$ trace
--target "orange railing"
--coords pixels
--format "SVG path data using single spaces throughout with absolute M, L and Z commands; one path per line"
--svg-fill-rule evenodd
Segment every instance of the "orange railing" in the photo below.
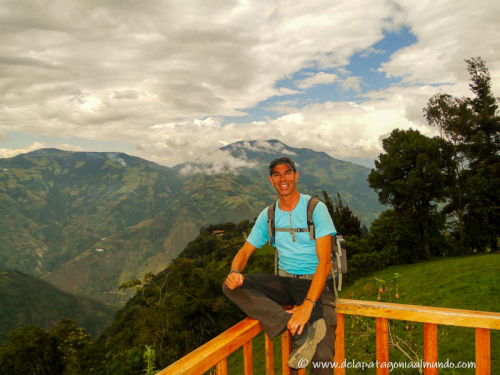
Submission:
M 490 347 L 490 329 L 500 330 L 500 313 L 495 313 L 430 307 L 343 299 L 338 299 L 337 304 L 337 326 L 335 348 L 335 363 L 345 363 L 344 315 L 355 315 L 375 318 L 376 336 L 377 375 L 389 375 L 389 332 L 388 319 L 411 321 L 424 323 L 424 362 L 437 363 L 438 354 L 437 345 L 437 324 L 475 328 L 476 348 L 476 375 L 490 375 L 491 352 Z M 227 357 L 243 345 L 244 365 L 244 375 L 253 375 L 252 339 L 262 331 L 262 327 L 258 321 L 247 318 L 207 343 L 160 372 L 156 375 L 184 375 L 193 374 L 200 375 L 216 365 L 217 375 L 227 375 Z M 288 331 L 281 335 L 283 366 L 282 371 L 283 375 L 290 375 L 291 371 L 286 364 L 291 350 L 291 338 Z M 273 343 L 265 334 L 265 345 L 266 375 L 274 375 L 274 364 Z M 432 375 L 437 374 L 438 368 L 432 366 L 425 368 L 425 375 Z M 338 366 L 335 370 L 335 375 L 345 375 L 345 369 Z M 305 374 L 305 369 L 297 371 L 299 375 Z

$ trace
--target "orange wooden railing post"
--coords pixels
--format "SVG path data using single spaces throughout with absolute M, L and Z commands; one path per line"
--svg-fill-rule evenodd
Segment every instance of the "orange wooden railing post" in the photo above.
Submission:
M 335 344 L 335 351 L 334 362 L 337 364 L 334 370 L 334 375 L 345 375 L 345 369 L 342 365 L 345 361 L 345 354 L 344 321 L 344 314 L 337 313 L 337 324 Z
M 285 375 L 291 375 L 291 370 L 288 366 L 287 364 L 289 356 L 290 356 L 292 343 L 291 336 L 290 332 L 287 330 L 281 335 L 282 351 L 282 374 Z
M 266 371 L 266 375 L 274 375 L 274 354 L 273 341 L 270 340 L 267 334 L 265 334 L 265 355 Z
M 249 340 L 248 342 L 244 344 L 243 348 L 244 360 L 244 375 L 253 375 L 253 361 L 252 344 L 252 340 Z
M 376 346 L 377 368 L 377 375 L 389 375 L 389 358 L 388 335 L 389 330 L 388 327 L 388 320 L 384 318 L 376 318 Z
M 437 363 L 438 359 L 437 338 L 437 325 L 430 323 L 424 323 L 424 361 L 426 366 L 424 372 L 425 375 L 437 375 L 438 373 Z
M 491 375 L 491 366 L 490 362 L 491 358 L 490 345 L 490 329 L 476 328 L 475 331 L 475 341 L 476 349 L 475 347 L 476 361 L 476 375 Z
M 216 374 L 219 375 L 226 375 L 228 374 L 227 367 L 227 357 L 226 357 L 216 365 Z

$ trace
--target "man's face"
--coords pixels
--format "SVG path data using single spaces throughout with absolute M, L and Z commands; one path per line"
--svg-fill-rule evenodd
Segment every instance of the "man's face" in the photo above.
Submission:
M 271 183 L 275 188 L 279 196 L 287 196 L 293 193 L 296 189 L 296 183 L 298 179 L 299 173 L 292 170 L 288 165 L 284 164 L 278 164 L 274 169 L 269 179 Z

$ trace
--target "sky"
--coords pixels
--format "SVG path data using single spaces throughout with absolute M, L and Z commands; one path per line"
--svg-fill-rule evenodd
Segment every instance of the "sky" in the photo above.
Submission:
M 144 1 L 122 0 L 0 0 L 0 156 L 5 158 L 46 147 L 75 151 L 125 152 L 167 166 L 193 160 L 233 142 L 276 139 L 292 147 L 305 147 L 324 152 L 336 158 L 370 166 L 383 150 L 381 142 L 394 129 L 416 129 L 430 137 L 438 132 L 426 124 L 422 110 L 435 93 L 448 93 L 458 97 L 470 95 L 465 59 L 480 56 L 485 60 L 492 76 L 494 94 L 500 95 L 500 1 L 438 0 L 431 1 L 339 0 L 278 1 L 268 0 L 152 0 Z

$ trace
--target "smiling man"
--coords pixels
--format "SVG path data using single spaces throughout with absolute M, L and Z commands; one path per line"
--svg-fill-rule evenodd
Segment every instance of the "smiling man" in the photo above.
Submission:
M 322 202 L 318 203 L 313 212 L 315 239 L 311 239 L 308 229 L 307 217 L 308 203 L 311 197 L 299 193 L 296 186 L 299 176 L 295 164 L 290 158 L 282 157 L 272 161 L 269 166 L 269 180 L 278 193 L 278 201 L 273 205 L 263 210 L 259 216 L 247 240 L 233 260 L 230 272 L 223 285 L 223 292 L 244 311 L 247 315 L 260 321 L 271 340 L 288 328 L 294 337 L 294 349 L 289 358 L 288 365 L 292 368 L 305 367 L 310 361 L 319 362 L 329 362 L 333 361 L 336 323 L 332 279 L 327 279 L 331 266 L 331 237 L 336 234 L 336 230 L 326 207 Z M 278 275 L 263 274 L 247 275 L 242 274 L 249 258 L 257 248 L 261 248 L 268 240 L 276 246 L 279 258 L 279 268 Z M 275 234 L 270 233 L 268 210 L 274 210 Z M 331 368 L 312 368 L 310 373 L 316 375 L 333 373 Z M 280 306 L 291 305 L 296 307 L 286 311 Z

